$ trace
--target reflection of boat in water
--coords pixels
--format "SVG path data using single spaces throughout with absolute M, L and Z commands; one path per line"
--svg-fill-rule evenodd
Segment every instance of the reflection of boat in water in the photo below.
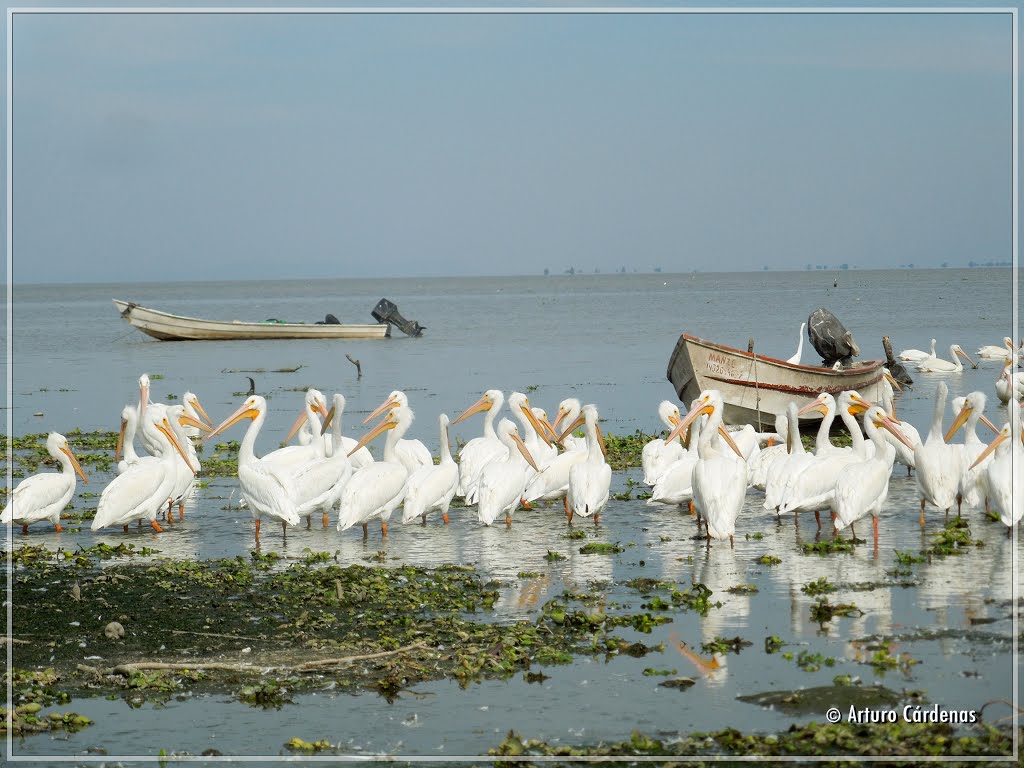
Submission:
M 871 402 L 881 401 L 883 383 L 882 360 L 860 361 L 847 368 L 829 368 L 801 365 L 733 348 L 684 333 L 680 336 L 669 362 L 667 376 L 682 403 L 689 403 L 698 397 L 701 391 L 713 388 L 721 393 L 725 403 L 725 422 L 730 425 L 751 424 L 760 431 L 774 429 L 776 414 L 784 413 L 788 404 L 793 401 L 800 407 L 809 403 L 821 392 L 828 392 L 834 396 L 845 390 L 855 390 Z M 811 413 L 800 418 L 815 419 L 819 416 Z

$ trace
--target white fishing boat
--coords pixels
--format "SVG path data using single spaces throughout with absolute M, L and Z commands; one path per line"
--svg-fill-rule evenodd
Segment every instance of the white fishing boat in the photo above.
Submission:
M 384 338 L 390 336 L 390 324 L 385 322 L 372 324 L 300 323 L 271 321 L 253 322 L 234 320 L 227 321 L 211 320 L 176 315 L 144 307 L 132 302 L 114 299 L 113 303 L 123 318 L 134 327 L 154 338 L 161 340 L 261 340 L 286 339 L 339 339 Z
M 835 395 L 845 390 L 855 390 L 870 401 L 877 402 L 881 400 L 884 360 L 855 361 L 850 367 L 826 368 L 796 364 L 730 347 L 684 333 L 680 337 L 670 358 L 667 375 L 682 403 L 689 404 L 705 389 L 716 389 L 721 392 L 725 403 L 725 422 L 731 425 L 751 424 L 760 431 L 774 429 L 775 415 L 784 412 L 789 402 L 795 402 L 800 407 L 810 402 L 822 391 Z M 809 420 L 820 419 L 820 413 L 815 412 L 801 418 Z

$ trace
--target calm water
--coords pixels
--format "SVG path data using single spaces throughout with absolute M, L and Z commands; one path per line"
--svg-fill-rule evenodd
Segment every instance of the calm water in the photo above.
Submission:
M 72 707 L 98 723 L 75 736 L 38 736 L 15 744 L 17 754 L 77 754 L 99 745 L 113 755 L 139 754 L 139 733 L 161 733 L 157 749 L 277 755 L 288 738 L 327 739 L 353 754 L 475 755 L 497 745 L 509 729 L 558 742 L 621 740 L 635 728 L 660 734 L 732 726 L 768 732 L 817 715 L 792 716 L 737 701 L 739 694 L 831 684 L 834 675 L 847 674 L 896 689 L 925 690 L 930 701 L 966 709 L 1011 696 L 1011 594 L 1013 546 L 1001 526 L 971 515 L 973 533 L 986 548 L 914 569 L 919 587 L 864 590 L 852 587 L 884 579 L 895 564 L 893 552 L 924 549 L 942 521 L 932 513 L 924 533 L 917 524 L 914 481 L 896 470 L 876 552 L 861 545 L 853 555 L 806 556 L 799 544 L 814 537 L 813 519 L 799 527 L 760 510 L 762 494 L 750 491 L 734 551 L 718 542 L 706 552 L 690 517 L 648 507 L 640 500 L 612 501 L 592 539 L 626 545 L 620 556 L 580 555 L 578 542 L 563 539 L 564 520 L 555 508 L 517 513 L 513 529 L 483 528 L 456 511 L 451 526 L 393 526 L 388 540 L 333 530 L 266 531 L 262 547 L 300 558 L 304 549 L 338 551 L 341 562 L 357 562 L 383 548 L 392 559 L 423 565 L 475 563 L 482 577 L 504 582 L 494 619 L 526 617 L 567 588 L 607 583 L 614 599 L 640 610 L 641 597 L 622 583 L 636 576 L 705 583 L 724 604 L 704 618 L 683 612 L 649 636 L 622 630 L 619 635 L 653 644 L 674 636 L 694 647 L 715 637 L 744 637 L 754 644 L 705 677 L 671 646 L 645 658 L 581 658 L 570 666 L 551 667 L 543 685 L 527 685 L 521 678 L 472 686 L 464 692 L 448 682 L 425 684 L 390 705 L 378 696 L 307 695 L 279 711 L 258 711 L 224 697 L 198 697 L 132 710 L 122 701 L 76 700 Z M 882 357 L 881 336 L 890 335 L 896 352 L 937 339 L 944 358 L 955 341 L 969 352 L 1011 334 L 1010 271 L 991 269 L 837 273 L 827 272 L 224 283 L 15 287 L 13 433 L 118 428 L 120 407 L 137 399 L 140 373 L 158 374 L 152 397 L 194 390 L 215 422 L 237 407 L 252 375 L 272 410 L 257 450 L 274 449 L 298 413 L 306 386 L 347 395 L 346 433 L 361 435 L 360 420 L 394 388 L 405 389 L 419 418 L 410 433 L 436 451 L 438 413 L 459 414 L 489 388 L 529 391 L 532 403 L 552 411 L 568 395 L 598 404 L 608 433 L 661 430 L 656 405 L 674 394 L 664 375 L 669 353 L 683 330 L 741 348 L 753 336 L 758 352 L 784 358 L 794 353 L 800 324 L 815 307 L 827 306 L 853 331 L 865 357 Z M 216 318 L 317 320 L 329 311 L 345 322 L 364 322 L 382 295 L 429 329 L 421 339 L 335 341 L 162 343 L 150 340 L 121 321 L 109 299 L 119 297 L 179 314 Z M 197 493 L 184 524 L 164 533 L 67 531 L 61 536 L 36 526 L 29 539 L 51 547 L 127 540 L 158 548 L 163 556 L 208 558 L 245 553 L 252 544 L 252 519 L 237 505 L 237 481 L 219 478 Z M 821 576 L 844 586 L 831 601 L 854 602 L 864 616 L 835 619 L 824 632 L 808 616 L 812 601 L 800 587 Z M 943 376 L 953 396 L 978 389 L 990 396 L 987 414 L 999 425 L 1006 419 L 993 391 L 1000 364 L 981 362 L 978 369 Z M 917 374 L 917 385 L 897 402 L 901 416 L 926 433 L 937 375 Z M 880 636 L 920 663 L 881 675 L 864 663 L 867 643 Z M 835 666 L 808 673 L 761 646 L 768 635 L 780 636 L 794 654 L 804 649 L 836 659 Z M 660 688 L 643 668 L 674 669 L 699 681 L 686 692 Z M 480 433 L 479 417 L 452 430 L 463 441 Z M 640 478 L 638 470 L 613 473 L 613 492 Z M 733 596 L 726 588 L 753 582 L 759 593 Z M 300 367 L 297 373 L 239 373 L 233 371 Z M 767 552 L 783 559 L 775 568 L 753 562 Z M 543 559 L 549 548 L 567 556 L 554 564 Z M 540 580 L 519 580 L 519 571 L 543 572 Z M 345 354 L 362 361 L 361 381 Z M 88 490 L 100 489 L 108 479 L 96 476 Z M 242 428 L 235 426 L 224 439 L 241 439 Z M 805 343 L 805 363 L 815 354 Z

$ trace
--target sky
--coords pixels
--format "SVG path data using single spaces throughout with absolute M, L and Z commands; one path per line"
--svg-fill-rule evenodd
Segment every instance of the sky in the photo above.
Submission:
M 15 283 L 535 274 L 575 269 L 587 272 L 800 269 L 811 263 L 860 268 L 1008 261 L 1012 253 L 1012 18 L 1008 13 L 734 14 L 82 14 L 15 13 L 13 29 L 13 274 Z

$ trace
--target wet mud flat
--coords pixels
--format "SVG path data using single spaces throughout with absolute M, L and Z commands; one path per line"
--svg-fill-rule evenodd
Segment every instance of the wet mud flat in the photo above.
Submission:
M 8 555 L 14 567 L 13 730 L 20 738 L 44 731 L 79 731 L 92 723 L 74 711 L 74 701 L 94 697 L 124 700 L 133 709 L 184 695 L 222 694 L 254 707 L 276 709 L 311 691 L 373 692 L 391 702 L 425 681 L 452 680 L 463 688 L 483 680 L 519 677 L 527 683 L 544 683 L 553 668 L 590 655 L 614 666 L 616 657 L 652 658 L 644 672 L 665 687 L 687 691 L 696 681 L 665 667 L 665 642 L 647 644 L 634 638 L 690 613 L 697 622 L 721 605 L 708 587 L 640 577 L 619 585 L 594 583 L 587 592 L 564 591 L 543 603 L 530 618 L 510 622 L 494 610 L 506 584 L 482 577 L 472 566 L 388 566 L 381 551 L 365 565 L 340 566 L 328 552 L 311 552 L 289 561 L 272 552 L 203 562 L 157 559 L 153 550 L 128 545 L 99 545 L 71 553 L 23 543 Z M 488 750 L 496 758 L 607 756 L 837 755 L 1006 755 L 1012 752 L 1011 732 L 1006 722 L 981 722 L 968 726 L 929 723 L 855 724 L 798 723 L 776 734 L 746 734 L 733 727 L 691 733 L 633 732 L 617 742 L 555 744 L 512 731 Z M 765 693 L 744 700 L 797 715 L 821 711 L 822 701 L 847 701 L 853 706 L 895 706 L 927 702 L 924 692 L 900 691 L 836 676 L 832 687 Z M 741 637 L 720 638 L 688 651 L 672 633 L 671 639 L 697 667 L 714 663 L 715 654 L 739 654 L 753 644 Z M 301 733 L 281 745 L 282 754 L 345 754 L 344 747 Z M 807 593 L 834 610 L 846 604 L 828 601 L 828 580 L 817 580 Z M 750 653 L 787 654 L 783 640 L 770 636 Z M 795 663 L 806 669 L 825 660 L 802 651 Z M 541 574 L 522 571 L 519 580 L 529 583 Z M 819 615 L 824 624 L 842 614 Z M 623 589 L 635 598 L 621 601 Z

